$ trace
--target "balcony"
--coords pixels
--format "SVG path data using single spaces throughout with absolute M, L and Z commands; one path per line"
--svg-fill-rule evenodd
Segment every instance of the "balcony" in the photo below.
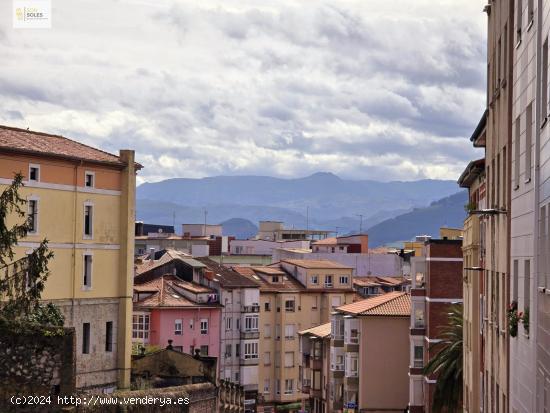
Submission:
M 305 352 L 302 356 L 302 364 L 304 368 L 310 368 L 310 364 L 311 358 L 310 354 L 306 353 Z
M 251 330 L 247 331 L 241 331 L 241 332 L 240 336 L 242 340 L 253 339 L 259 339 L 259 334 L 260 336 L 259 330 Z
M 243 366 L 251 366 L 258 365 L 259 363 L 259 359 L 258 357 L 254 358 L 245 358 L 241 356 L 240 361 L 240 365 Z
M 249 306 L 243 306 L 241 310 L 241 313 L 259 313 L 259 309 L 260 309 L 259 305 L 253 305 Z
M 313 358 L 311 364 L 311 369 L 316 370 L 322 370 L 323 368 L 323 360 L 319 358 Z

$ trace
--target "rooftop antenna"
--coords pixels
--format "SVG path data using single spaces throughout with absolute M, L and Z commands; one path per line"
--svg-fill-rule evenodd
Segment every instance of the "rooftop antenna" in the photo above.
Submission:
M 362 228 L 363 216 L 365 215 L 361 214 L 356 214 L 356 216 L 360 217 L 359 236 L 360 235 L 362 234 Z
M 309 226 L 309 206 L 306 206 L 306 239 L 308 238 Z
M 337 226 L 335 228 L 336 232 L 335 230 L 336 234 L 336 237 L 338 237 L 339 229 L 341 227 Z
M 204 211 L 204 231 L 203 236 L 207 237 L 206 236 L 206 232 L 207 233 L 206 229 L 207 223 L 207 216 L 208 212 L 206 208 Z
M 176 222 L 176 212 L 174 209 L 173 214 L 173 224 L 174 230 L 175 232 Z

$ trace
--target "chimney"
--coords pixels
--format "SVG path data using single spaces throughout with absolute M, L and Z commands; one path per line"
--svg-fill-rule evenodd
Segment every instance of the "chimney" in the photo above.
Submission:
M 155 248 L 150 248 L 150 256 L 151 264 L 155 259 Z

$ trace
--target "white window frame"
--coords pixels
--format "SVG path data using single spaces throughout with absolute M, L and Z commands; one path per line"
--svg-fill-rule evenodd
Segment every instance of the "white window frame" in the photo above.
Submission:
M 270 380 L 271 379 L 268 378 L 264 379 L 264 388 L 263 393 L 266 394 L 270 394 Z
M 28 197 L 27 198 L 27 204 L 28 202 L 27 211 L 27 220 L 30 215 L 30 201 L 31 201 L 35 202 L 36 210 L 36 211 L 34 215 L 34 230 L 32 231 L 28 231 L 28 234 L 33 235 L 35 235 L 39 234 L 39 215 L 40 199 L 38 196 L 32 195 Z
M 208 319 L 201 319 L 200 324 L 200 334 L 203 335 L 207 335 L 208 333 L 208 323 L 209 325 Z
M 225 321 L 225 327 L 226 331 L 230 331 L 232 328 L 232 319 L 231 317 L 227 317 Z
M 89 200 L 84 202 L 83 207 L 83 239 L 92 240 L 94 235 L 94 203 Z M 90 207 L 90 234 L 86 234 L 86 211 L 87 207 Z
M 349 285 L 349 277 L 347 276 L 339 276 L 339 282 L 340 284 Z M 343 281 L 344 280 L 346 281 Z
M 259 316 L 245 316 L 245 326 L 244 331 L 247 332 L 254 332 L 258 331 L 259 320 Z
M 318 275 L 311 275 L 310 278 L 310 283 L 313 285 L 318 285 Z
M 259 346 L 258 342 L 246 342 L 244 343 L 244 347 L 243 358 L 246 359 L 258 359 L 258 352 Z
M 175 319 L 174 324 L 174 335 L 182 335 L 183 333 L 183 323 L 182 319 Z
M 295 338 L 295 325 L 293 324 L 285 324 L 285 339 L 288 340 L 294 340 Z M 288 334 L 291 330 L 292 334 Z
M 332 288 L 334 284 L 333 274 L 326 274 L 324 280 L 324 287 L 327 288 Z M 330 277 L 330 282 L 328 282 L 328 280 Z
M 145 343 L 148 343 L 149 339 L 150 318 L 150 314 L 140 313 L 134 313 L 132 319 L 132 340 L 140 340 Z M 139 336 L 141 332 L 141 337 Z
M 285 301 L 285 312 L 295 312 L 296 310 L 296 302 L 294 298 L 286 298 Z M 291 302 L 293 303 L 291 307 L 287 307 L 287 303 L 288 303 Z
M 95 172 L 91 171 L 85 171 L 84 180 L 84 187 L 87 188 L 95 188 Z M 87 180 L 88 176 L 91 176 L 92 178 L 92 185 L 90 186 L 87 185 Z
M 294 380 L 292 379 L 285 379 L 285 388 L 284 393 L 285 395 L 289 395 L 293 394 L 294 390 Z M 290 386 L 287 385 L 290 384 Z
M 34 164 L 30 163 L 29 165 L 28 174 L 28 182 L 40 182 L 41 174 L 41 169 L 39 164 Z M 33 168 L 37 169 L 38 177 L 38 179 L 31 179 L 31 169 Z
M 85 250 L 82 255 L 83 259 L 82 263 L 82 290 L 87 291 L 91 290 L 93 285 L 93 252 L 89 250 Z M 87 268 L 86 257 L 90 257 L 89 274 L 87 274 Z M 86 278 L 88 282 L 86 284 Z

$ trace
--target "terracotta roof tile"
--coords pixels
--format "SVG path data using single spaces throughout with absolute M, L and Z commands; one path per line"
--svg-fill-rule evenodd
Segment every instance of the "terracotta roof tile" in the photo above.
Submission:
M 403 292 L 391 292 L 382 295 L 366 299 L 336 308 L 336 311 L 351 314 L 365 316 L 410 316 L 411 312 L 411 305 L 410 294 Z
M 195 259 L 206 265 L 207 269 L 213 272 L 214 276 L 214 280 L 219 282 L 222 287 L 227 288 L 237 288 L 242 287 L 257 288 L 258 284 L 234 270 L 226 267 L 206 257 L 200 257 Z
M 46 155 L 50 156 L 110 164 L 119 167 L 123 167 L 124 163 L 120 160 L 119 156 L 103 151 L 59 135 L 50 134 L 0 125 L 0 149 L 17 152 L 21 152 L 38 155 Z M 136 164 L 139 169 L 142 165 Z
M 317 260 L 295 259 L 290 259 L 281 261 L 304 268 L 311 269 L 352 269 L 352 267 L 347 266 L 334 261 L 326 260 Z
M 387 286 L 399 286 L 408 282 L 402 277 L 377 276 L 354 276 L 353 279 L 353 284 L 363 287 L 384 285 Z
M 324 239 L 316 241 L 311 244 L 315 245 L 336 245 L 337 243 L 337 238 L 335 237 L 329 237 Z
M 240 274 L 249 278 L 259 285 L 260 291 L 269 292 L 296 291 L 300 291 L 305 290 L 305 287 L 293 277 L 285 273 L 280 278 L 281 282 L 275 283 L 271 283 L 265 280 L 262 276 L 265 276 L 264 272 L 266 268 L 274 268 L 273 266 L 267 267 L 263 266 L 255 267 L 243 267 L 235 266 L 232 268 Z M 269 275 L 277 275 L 281 273 L 279 273 Z
M 298 332 L 298 334 L 303 335 L 307 334 L 314 335 L 314 336 L 322 338 L 330 336 L 331 332 L 331 323 L 329 322 L 324 324 L 313 327 L 309 329 L 303 330 Z

